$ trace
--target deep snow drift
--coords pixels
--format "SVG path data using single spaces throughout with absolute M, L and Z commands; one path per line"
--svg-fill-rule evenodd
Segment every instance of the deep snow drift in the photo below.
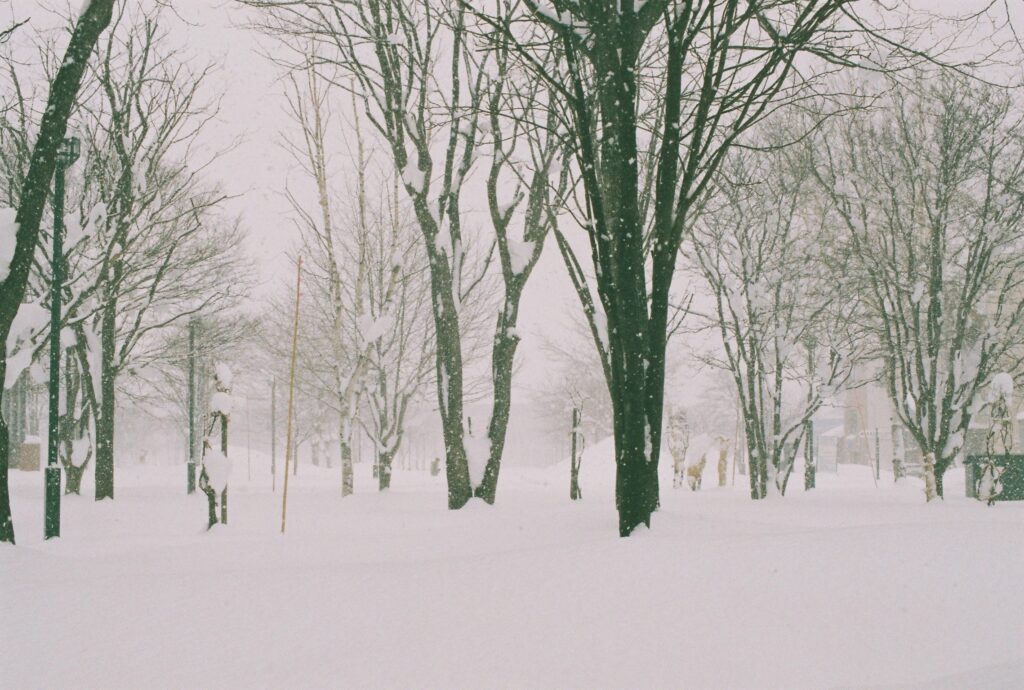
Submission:
M 357 495 L 341 500 L 339 471 L 302 465 L 289 491 L 288 533 L 279 535 L 280 493 L 272 494 L 264 457 L 254 458 L 254 480 L 247 482 L 244 449 L 235 449 L 229 525 L 205 532 L 205 496 L 184 496 L 185 467 L 118 467 L 116 501 L 96 505 L 88 477 L 81 498 L 65 498 L 61 540 L 42 543 L 42 474 L 15 472 L 12 481 L 19 546 L 0 549 L 0 686 L 7 688 L 311 687 L 524 688 L 815 688 L 842 687 L 1024 688 L 1024 504 L 985 505 L 963 497 L 962 474 L 948 476 L 947 501 L 924 505 L 919 482 L 894 485 L 885 473 L 877 488 L 866 468 L 841 466 L 837 475 L 819 474 L 819 489 L 805 495 L 796 476 L 792 496 L 751 503 L 739 476 L 734 487 L 718 488 L 710 467 L 702 491 L 672 490 L 667 464 L 662 506 L 651 531 L 626 540 L 617 538 L 606 443 L 589 450 L 581 471 L 584 501 L 568 501 L 568 468 L 503 470 L 496 507 L 475 502 L 460 512 L 445 510 L 443 477 L 396 469 L 391 492 L 376 494 L 366 465 L 357 466 Z

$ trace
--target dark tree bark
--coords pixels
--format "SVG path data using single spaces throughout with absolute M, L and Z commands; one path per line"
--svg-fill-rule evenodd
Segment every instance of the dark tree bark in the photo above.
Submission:
M 76 354 L 71 350 L 67 350 L 65 358 L 65 365 L 63 370 L 65 391 L 65 410 L 58 423 L 63 449 L 63 453 L 60 459 L 65 471 L 65 494 L 80 495 L 82 479 L 92 457 L 92 450 L 90 449 L 85 460 L 79 465 L 75 465 L 75 445 L 77 441 L 89 441 L 85 438 L 91 407 L 91 399 L 84 386 L 91 386 L 91 380 L 76 367 Z
M 805 437 L 805 460 L 804 483 L 805 491 L 810 490 L 816 487 L 816 468 L 817 464 L 813 425 L 813 421 L 808 419 Z
M 379 453 L 377 458 L 378 476 L 378 485 L 379 491 L 384 491 L 390 488 L 392 472 L 392 465 L 394 457 L 394 453 Z
M 91 0 L 79 18 L 65 52 L 64 58 L 52 82 L 41 124 L 20 196 L 16 218 L 17 226 L 15 250 L 8 277 L 0 285 L 0 343 L 5 342 L 18 309 L 24 297 L 33 256 L 38 240 L 39 228 L 56 163 L 57 148 L 66 135 L 67 123 L 79 90 L 86 65 L 100 35 L 110 22 L 114 0 Z M 15 537 L 10 507 L 8 479 L 10 446 L 7 425 L 0 420 L 0 542 L 14 543 Z M 6 371 L 6 352 L 0 352 L 0 375 Z M 0 400 L 4 393 L 0 385 Z
M 217 498 L 217 493 L 215 489 L 210 486 L 208 476 L 204 468 L 200 476 L 200 487 L 206 496 L 208 501 L 208 530 L 218 523 Z
M 116 401 L 115 397 L 116 371 L 114 365 L 114 359 L 116 355 L 116 302 L 110 302 L 104 308 L 101 318 L 101 358 L 100 380 L 101 396 L 98 402 L 99 412 L 96 418 L 96 477 L 95 500 L 114 499 L 114 448 Z
M 511 394 L 514 357 L 520 340 L 515 333 L 521 287 L 507 287 L 505 307 L 498 316 L 492 348 L 492 364 L 493 402 L 488 434 L 490 449 L 483 477 L 479 486 L 475 488 L 474 495 L 490 504 L 495 502 L 500 465 L 506 438 L 511 406 Z
M 65 494 L 71 494 L 80 495 L 82 479 L 87 468 L 87 463 L 80 466 L 76 466 L 69 463 L 65 465 Z
M 943 463 L 936 463 L 934 472 L 935 476 L 935 487 L 937 498 L 944 498 L 944 473 L 949 466 L 950 462 L 945 462 Z
M 798 99 L 803 79 L 792 71 L 798 53 L 836 54 L 846 46 L 831 32 L 833 20 L 848 3 L 838 0 L 809 3 L 778 11 L 777 2 L 671 3 L 667 0 L 622 0 L 616 3 L 554 2 L 557 13 L 543 10 L 535 0 L 525 0 L 534 20 L 552 32 L 564 58 L 555 69 L 537 58 L 533 46 L 520 46 L 528 64 L 561 94 L 572 122 L 571 134 L 583 187 L 585 221 L 595 276 L 597 300 L 575 257 L 565 260 L 601 353 L 607 355 L 606 376 L 613 407 L 617 478 L 616 491 L 620 535 L 627 536 L 639 525 L 647 525 L 659 504 L 658 468 L 661 439 L 666 347 L 671 313 L 670 295 L 683 232 L 734 140 L 788 99 Z M 664 94 L 651 109 L 645 96 L 645 132 L 651 132 L 650 145 L 638 152 L 638 75 L 645 75 L 645 90 Z M 598 301 L 605 314 L 607 329 L 598 329 L 594 319 Z M 658 55 L 655 65 L 648 63 L 651 54 Z M 603 344 L 598 331 L 608 330 Z

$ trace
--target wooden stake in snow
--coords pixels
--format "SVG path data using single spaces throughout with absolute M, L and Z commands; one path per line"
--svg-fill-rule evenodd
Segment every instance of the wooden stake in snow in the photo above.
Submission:
M 282 508 L 281 533 L 284 534 L 286 525 L 286 518 L 288 483 L 288 468 L 292 453 L 292 428 L 295 374 L 299 317 L 302 257 L 300 256 L 297 263 L 297 274 L 295 312 L 293 331 L 293 339 L 290 366 L 288 406 L 287 417 L 286 448 Z

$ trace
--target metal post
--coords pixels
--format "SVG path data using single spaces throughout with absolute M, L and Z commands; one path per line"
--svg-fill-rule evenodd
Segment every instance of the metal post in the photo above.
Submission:
M 875 449 L 876 453 L 876 461 L 875 476 L 876 480 L 880 478 L 880 433 L 878 428 L 875 429 L 876 437 Z
M 271 455 L 272 491 L 276 492 L 276 376 L 273 376 L 271 386 Z
M 52 203 L 54 219 L 51 265 L 50 347 L 48 449 L 45 477 L 44 539 L 60 537 L 60 496 L 61 476 L 58 462 L 59 442 L 59 420 L 61 332 L 61 303 L 63 284 L 63 252 L 65 172 L 78 157 L 79 149 L 78 140 L 74 138 L 63 139 L 58 151 L 55 171 L 54 192 Z
M 247 460 L 247 478 L 250 483 L 252 479 L 251 456 L 251 422 L 249 398 L 247 394 L 246 399 L 246 438 Z
M 196 354 L 195 349 L 196 321 L 194 317 L 188 323 L 188 351 L 187 355 L 188 377 L 188 419 L 189 453 L 187 468 L 187 494 L 194 494 L 196 487 L 196 427 L 195 422 L 196 384 Z
M 220 416 L 221 446 L 221 452 L 226 458 L 228 455 L 228 415 L 221 411 L 219 415 Z M 221 495 L 221 524 L 226 525 L 228 514 L 227 510 L 228 494 L 228 488 L 226 484 Z

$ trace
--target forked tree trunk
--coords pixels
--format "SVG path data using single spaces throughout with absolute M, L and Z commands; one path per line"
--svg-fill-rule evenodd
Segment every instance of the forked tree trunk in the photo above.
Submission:
M 217 493 L 215 489 L 209 485 L 209 480 L 204 468 L 200 478 L 200 484 L 202 489 L 208 500 L 208 529 L 210 529 L 218 523 L 217 498 Z
M 82 479 L 88 466 L 88 461 L 80 466 L 76 466 L 69 461 L 64 464 L 65 474 L 65 494 L 71 494 L 80 495 Z

